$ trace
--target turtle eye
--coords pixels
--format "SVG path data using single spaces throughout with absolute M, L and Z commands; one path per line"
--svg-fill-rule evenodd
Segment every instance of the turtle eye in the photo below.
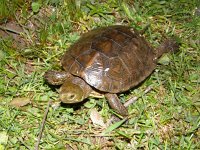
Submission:
M 69 97 L 70 100 L 73 100 L 75 98 L 75 94 L 70 94 Z
M 60 94 L 60 98 L 63 103 L 76 103 L 77 99 L 76 101 L 77 97 L 78 96 L 74 93 L 62 93 L 64 94 Z

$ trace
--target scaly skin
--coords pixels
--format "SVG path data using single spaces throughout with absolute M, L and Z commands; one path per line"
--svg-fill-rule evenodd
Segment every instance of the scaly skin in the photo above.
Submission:
M 61 85 L 59 92 L 59 96 L 61 101 L 64 103 L 75 103 L 83 101 L 84 99 L 88 97 L 92 90 L 90 86 L 82 79 L 78 77 L 76 77 L 66 72 L 62 71 L 47 71 L 44 75 L 44 77 L 49 84 L 54 85 Z
M 71 75 L 64 71 L 54 71 L 50 70 L 46 72 L 45 71 L 44 77 L 47 82 L 52 85 L 59 85 L 63 84 L 65 80 L 71 76 Z
M 89 96 L 89 95 L 92 91 L 92 88 L 82 79 L 78 77 L 70 76 L 72 77 L 67 78 L 64 82 L 60 88 L 59 94 L 60 96 L 60 100 L 64 103 L 77 103 L 82 101 Z
M 67 72 L 51 71 L 47 71 L 44 76 L 48 83 L 54 85 L 61 85 L 59 92 L 59 98 L 61 102 L 69 104 L 76 103 L 80 102 L 87 98 L 94 90 L 82 79 L 69 74 Z M 123 116 L 127 116 L 128 114 L 127 110 L 122 104 L 118 98 L 116 94 L 104 93 L 103 93 L 108 101 L 112 109 L 113 109 L 121 115 Z

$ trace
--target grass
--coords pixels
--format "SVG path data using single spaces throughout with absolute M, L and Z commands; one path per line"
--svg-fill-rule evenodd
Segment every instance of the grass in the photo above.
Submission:
M 166 1 L 157 1 L 159 0 L 145 1 L 142 0 L 121 2 L 116 0 L 109 0 L 105 2 L 91 1 L 93 2 L 73 0 L 57 1 L 46 1 L 25 2 L 23 7 L 9 6 L 17 9 L 9 9 L 1 13 L 1 19 L 6 20 L 12 19 L 24 29 L 22 35 L 26 45 L 14 46 L 12 37 L 8 36 L 0 37 L 0 149 L 34 149 L 36 143 L 44 113 L 49 99 L 53 100 L 48 115 L 40 144 L 40 149 L 148 149 L 200 149 L 200 93 L 200 43 L 199 39 L 200 35 L 200 17 L 194 12 L 200 1 L 196 0 L 186 1 L 188 0 L 178 1 L 174 0 Z M 177 54 L 166 55 L 166 64 L 158 66 L 152 75 L 140 86 L 125 93 L 119 95 L 123 103 L 130 97 L 142 94 L 145 88 L 150 85 L 154 88 L 152 91 L 138 99 L 136 103 L 128 107 L 131 116 L 129 120 L 126 124 L 114 124 L 111 128 L 111 132 L 101 135 L 106 130 L 93 125 L 90 118 L 90 113 L 91 109 L 98 109 L 105 122 L 111 117 L 112 113 L 105 99 L 89 99 L 79 105 L 74 105 L 58 106 L 58 97 L 57 88 L 51 87 L 44 82 L 43 75 L 46 70 L 60 68 L 59 60 L 68 47 L 77 40 L 82 33 L 96 27 L 121 23 L 134 27 L 141 31 L 147 24 L 151 24 L 144 35 L 154 47 L 158 46 L 162 39 L 174 35 L 178 36 L 181 43 L 180 50 Z M 12 12 L 8 13 L 7 11 L 13 11 L 18 12 L 15 17 L 11 17 L 7 14 L 15 14 Z M 18 105 L 11 103 L 18 101 Z M 25 104 L 21 103 L 25 100 Z

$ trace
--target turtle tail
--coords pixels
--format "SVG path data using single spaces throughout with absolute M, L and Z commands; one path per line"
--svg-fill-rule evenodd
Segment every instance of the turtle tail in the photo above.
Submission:
M 163 53 L 166 53 L 171 52 L 176 53 L 178 51 L 179 47 L 179 43 L 177 39 L 173 38 L 172 39 L 168 39 L 163 42 L 157 49 L 156 57 L 157 59 L 163 55 Z

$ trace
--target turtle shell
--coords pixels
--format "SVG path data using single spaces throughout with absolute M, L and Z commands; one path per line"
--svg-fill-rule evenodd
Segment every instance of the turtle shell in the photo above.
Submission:
M 155 56 L 152 49 L 144 38 L 136 31 L 132 28 L 124 26 L 110 26 L 92 30 L 82 35 L 78 41 L 69 48 L 69 49 L 64 55 L 61 61 L 61 63 L 65 71 L 66 71 L 85 80 L 89 85 L 99 90 L 100 91 L 112 93 L 117 93 L 125 91 L 135 86 L 145 79 L 146 77 L 150 75 L 155 68 L 156 65 L 153 60 Z

